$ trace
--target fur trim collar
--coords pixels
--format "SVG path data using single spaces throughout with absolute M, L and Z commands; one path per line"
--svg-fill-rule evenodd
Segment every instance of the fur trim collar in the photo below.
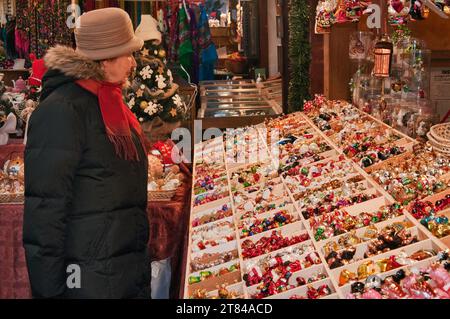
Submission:
M 104 74 L 100 66 L 100 64 L 78 53 L 68 46 L 58 45 L 49 49 L 44 57 L 45 66 L 49 69 L 55 69 L 61 71 L 64 75 L 76 78 L 77 79 L 87 79 L 104 80 Z

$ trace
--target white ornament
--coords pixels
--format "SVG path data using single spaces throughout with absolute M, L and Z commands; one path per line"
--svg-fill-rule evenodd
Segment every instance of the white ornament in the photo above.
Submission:
M 158 112 L 160 108 L 160 105 L 152 102 L 149 102 L 147 107 L 144 110 L 144 112 L 150 115 L 152 115 Z
M 175 95 L 172 97 L 173 101 L 177 107 L 181 107 L 183 104 L 183 102 L 181 98 L 177 93 L 176 95 Z
M 165 82 L 166 80 L 163 75 L 157 75 L 156 78 L 157 83 L 158 87 L 158 89 L 163 89 L 167 87 L 167 84 Z
M 140 74 L 144 80 L 149 79 L 150 79 L 152 74 L 153 74 L 153 70 L 148 65 L 140 71 Z
M 127 104 L 130 109 L 132 109 L 134 107 L 135 103 L 135 99 L 133 96 L 128 103 L 129 104 Z
M 247 211 L 252 211 L 254 210 L 254 206 L 252 202 L 246 202 L 244 206 L 244 209 Z
M 169 82 L 172 83 L 173 81 L 173 75 L 171 71 L 172 70 L 167 70 L 167 74 L 169 78 Z
M 5 124 L 0 128 L 0 145 L 6 145 L 8 141 L 9 137 L 9 134 L 14 133 L 16 132 L 17 120 L 17 118 L 11 113 L 9 113 L 6 120 Z

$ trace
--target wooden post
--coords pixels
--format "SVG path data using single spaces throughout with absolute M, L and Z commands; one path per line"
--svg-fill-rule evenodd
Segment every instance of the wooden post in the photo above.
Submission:
M 259 23 L 259 39 L 260 37 L 259 46 L 259 66 L 266 69 L 267 72 L 269 66 L 268 39 L 268 0 L 258 0 Z

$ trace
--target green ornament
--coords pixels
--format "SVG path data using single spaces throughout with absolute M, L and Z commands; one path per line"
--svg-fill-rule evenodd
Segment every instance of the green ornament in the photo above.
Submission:
M 411 183 L 411 180 L 409 178 L 405 177 L 406 178 L 402 178 L 402 185 L 407 185 Z
M 189 284 L 199 283 L 201 280 L 202 279 L 198 276 L 190 276 L 189 279 Z
M 211 276 L 212 274 L 212 272 L 210 271 L 202 271 L 201 270 L 200 275 L 202 278 L 207 278 Z

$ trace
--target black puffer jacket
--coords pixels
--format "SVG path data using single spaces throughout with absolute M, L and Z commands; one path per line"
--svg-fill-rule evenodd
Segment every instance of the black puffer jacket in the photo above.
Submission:
M 124 161 L 116 156 L 113 145 L 108 140 L 99 107 L 97 97 L 74 83 L 75 78 L 101 78 L 102 74 L 96 64 L 84 59 L 69 48 L 57 47 L 50 50 L 44 60 L 50 69 L 44 77 L 41 104 L 31 117 L 25 154 L 25 208 L 23 238 L 33 297 L 92 298 L 148 298 L 150 293 L 150 268 L 147 253 L 149 229 L 146 211 L 147 201 L 147 158 L 135 135 L 133 137 L 140 153 L 141 162 Z M 72 264 L 79 265 L 81 272 L 81 288 L 68 288 L 66 282 L 68 276 L 67 267 Z

